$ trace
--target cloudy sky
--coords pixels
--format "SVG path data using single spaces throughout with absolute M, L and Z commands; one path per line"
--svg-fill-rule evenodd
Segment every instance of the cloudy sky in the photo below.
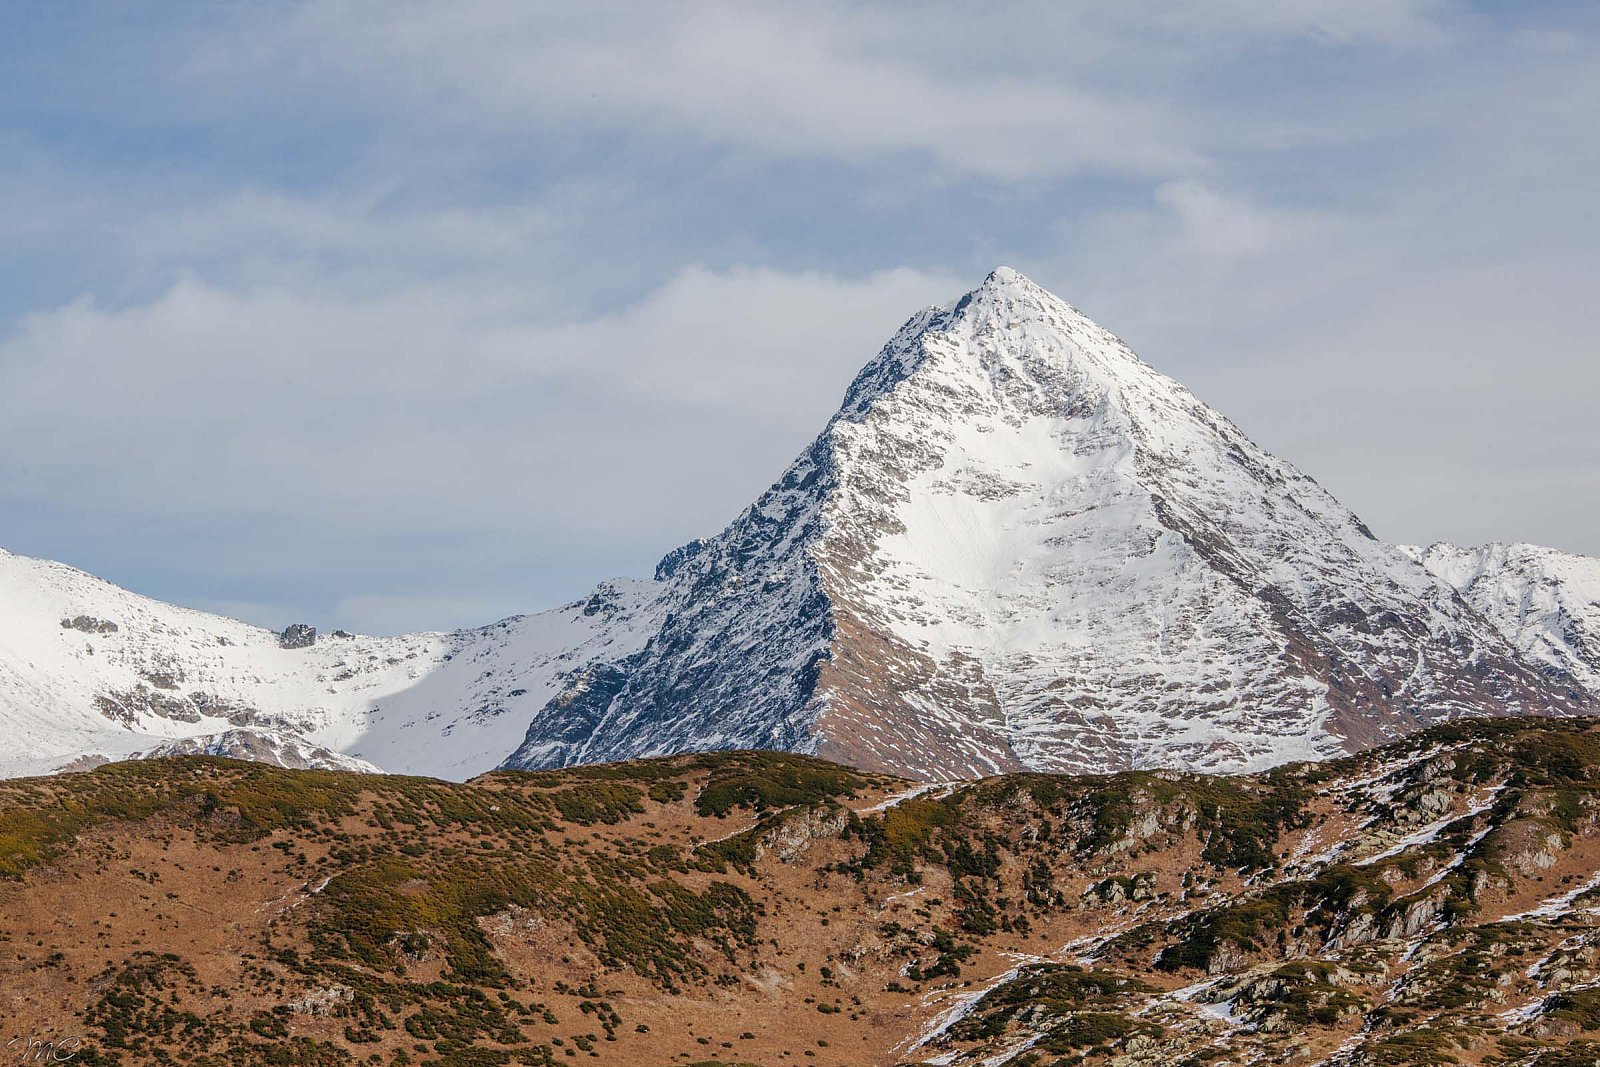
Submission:
M 72 562 L 142 592 L 279 626 L 295 619 L 379 631 L 476 623 L 581 595 L 597 578 L 647 571 L 664 549 L 725 525 L 821 427 L 853 373 L 916 307 L 954 298 L 1004 262 L 1079 306 L 1327 487 L 1389 540 L 1528 540 L 1600 555 L 1600 9 L 1591 3 L 1453 3 L 1422 0 L 1147 0 L 1137 4 L 571 4 L 338 0 L 306 3 L 5 4 L 0 70 L 0 547 Z

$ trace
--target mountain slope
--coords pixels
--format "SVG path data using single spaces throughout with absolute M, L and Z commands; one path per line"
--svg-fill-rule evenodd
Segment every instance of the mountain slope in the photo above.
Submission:
M 1579 687 L 1591 693 L 1600 692 L 1600 561 L 1529 544 L 1494 544 L 1470 549 L 1439 542 L 1425 549 L 1408 549 L 1433 573 L 1456 588 L 1470 605 L 1499 629 L 1527 661 L 1538 666 L 1555 684 Z
M 385 769 L 462 778 L 494 768 L 522 738 L 529 716 L 559 690 L 558 675 L 602 652 L 632 652 L 639 584 L 609 583 L 584 602 L 470 631 L 382 638 L 338 634 L 320 637 L 308 648 L 283 648 L 278 633 L 144 598 L 66 566 L 0 551 L 0 715 L 8 742 L 0 756 L 0 774 L 9 776 L 53 770 L 83 756 L 123 758 L 133 754 L 207 751 L 311 765 L 351 766 L 337 752 L 360 758 Z
M 536 774 L 499 772 L 462 785 L 405 777 L 306 772 L 195 757 L 105 766 L 92 772 L 0 784 L 0 1004 L 13 1036 L 59 1041 L 78 1063 L 474 1067 L 565 1063 L 855 1067 L 1274 1065 L 1588 1067 L 1600 1057 L 1600 741 L 1595 722 L 1501 721 L 1452 724 L 1355 757 L 1236 778 L 1149 771 L 1106 776 L 1017 775 L 926 789 L 787 753 L 718 753 Z
M 1169 764 L 1235 770 L 1369 745 L 1454 715 L 1572 712 L 1592 705 L 1591 693 L 1554 689 L 1448 587 L 1402 550 L 1382 543 L 1311 479 L 1261 450 L 1177 383 L 1153 371 L 1110 334 L 1018 274 L 1002 268 L 956 304 L 916 315 L 857 379 L 831 425 L 770 490 L 722 534 L 669 555 L 658 572 L 668 622 L 636 656 L 609 665 L 536 719 L 510 766 L 536 767 L 712 747 L 789 747 L 864 766 L 942 779 L 1026 768 L 1064 770 Z

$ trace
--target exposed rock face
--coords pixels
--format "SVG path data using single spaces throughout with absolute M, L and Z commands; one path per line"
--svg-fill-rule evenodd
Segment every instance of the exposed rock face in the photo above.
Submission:
M 1458 715 L 1573 713 L 1596 706 L 1587 685 L 1556 685 L 1410 553 L 1383 543 L 1312 480 L 1261 449 L 1177 383 L 1150 369 L 1113 336 L 1013 271 L 1001 270 L 954 305 L 917 314 L 859 376 L 830 426 L 769 491 L 720 535 L 668 553 L 656 571 L 663 625 L 637 655 L 585 671 L 534 722 L 510 766 L 543 767 L 710 747 L 781 747 L 934 779 L 1025 769 L 1094 770 L 1171 764 L 1212 770 L 1245 768 L 1364 747 Z
M 109 693 L 96 697 L 97 707 L 109 720 L 131 726 L 145 718 L 158 718 L 173 721 L 194 723 L 200 720 L 199 711 L 187 699 L 154 690 L 143 684 L 128 690 Z
M 350 987 L 342 985 L 334 985 L 312 989 L 288 1002 L 284 1005 L 291 1014 L 318 1016 L 327 1016 L 336 1014 L 354 1000 L 354 992 Z
M 317 641 L 317 631 L 315 627 L 302 623 L 288 625 L 279 635 L 279 645 L 285 649 L 294 649 L 311 648 Z

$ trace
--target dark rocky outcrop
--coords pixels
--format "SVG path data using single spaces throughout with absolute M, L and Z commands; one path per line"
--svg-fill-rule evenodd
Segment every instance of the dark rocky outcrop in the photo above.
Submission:
M 317 639 L 317 631 L 315 627 L 302 623 L 295 623 L 287 627 L 278 635 L 279 645 L 285 649 L 297 649 L 308 648 L 314 645 Z
M 117 623 L 87 615 L 78 615 L 70 618 L 63 618 L 60 624 L 62 628 L 93 634 L 107 634 L 119 632 L 119 627 Z

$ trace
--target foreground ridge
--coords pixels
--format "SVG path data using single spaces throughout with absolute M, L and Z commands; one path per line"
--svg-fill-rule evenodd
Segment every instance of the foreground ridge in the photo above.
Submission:
M 1029 774 L 922 787 L 791 753 L 718 753 L 541 773 L 496 772 L 465 784 L 330 771 L 293 771 L 208 757 L 164 758 L 0 785 L 0 920 L 10 949 L 0 961 L 0 1001 L 16 1034 L 75 1038 L 75 1059 L 85 1063 L 552 1064 L 579 1056 L 617 1064 L 814 1062 L 822 1065 L 1197 1064 L 1215 1061 L 1370 1065 L 1591 1063 L 1600 1051 L 1600 727 L 1585 721 L 1482 720 L 1442 726 L 1358 756 L 1230 778 L 1155 771 L 1081 777 Z

